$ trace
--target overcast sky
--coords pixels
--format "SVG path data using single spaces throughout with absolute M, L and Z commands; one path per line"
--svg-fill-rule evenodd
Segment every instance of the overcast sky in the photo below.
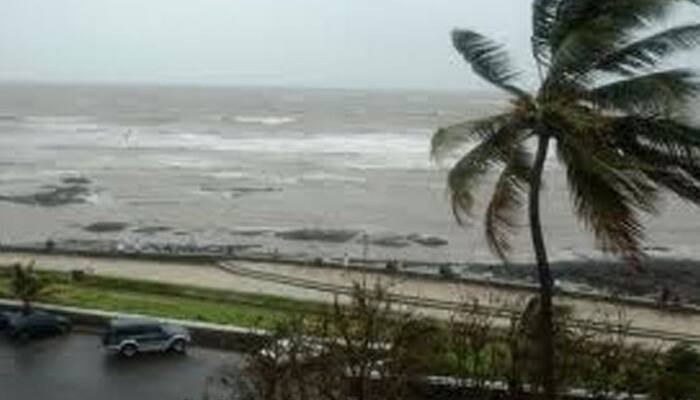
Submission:
M 529 69 L 529 42 L 530 0 L 3 0 L 0 15 L 0 81 L 23 81 L 140 82 L 217 85 L 263 85 L 327 87 L 429 88 L 442 89 L 482 88 L 451 47 L 448 32 L 455 27 L 466 27 L 478 30 L 506 43 L 517 61 Z M 689 57 L 684 61 L 700 63 L 700 57 Z M 698 21 L 700 13 L 695 13 L 689 14 Z

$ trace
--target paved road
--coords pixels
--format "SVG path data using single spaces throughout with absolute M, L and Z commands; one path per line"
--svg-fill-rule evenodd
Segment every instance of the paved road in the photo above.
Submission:
M 0 337 L 0 399 L 11 400 L 39 399 L 44 400 L 75 400 L 90 399 L 113 400 L 149 399 L 170 400 L 200 399 L 205 388 L 207 378 L 217 372 L 223 365 L 240 363 L 240 355 L 194 348 L 187 356 L 167 355 L 143 355 L 130 360 L 125 360 L 107 356 L 99 349 L 98 337 L 80 334 L 37 341 L 24 345 L 17 345 L 7 341 L 4 337 Z

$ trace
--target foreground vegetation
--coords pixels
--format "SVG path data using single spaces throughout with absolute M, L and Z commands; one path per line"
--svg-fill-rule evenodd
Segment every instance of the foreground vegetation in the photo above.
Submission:
M 548 379 L 538 367 L 541 361 L 539 307 L 536 298 L 527 305 L 520 316 L 514 317 L 508 326 L 496 325 L 493 316 L 476 304 L 467 304 L 456 310 L 448 324 L 401 312 L 388 300 L 382 287 L 371 290 L 357 286 L 353 303 L 348 306 L 333 305 L 324 314 L 312 316 L 291 316 L 277 324 L 272 338 L 261 351 L 251 352 L 245 371 L 230 371 L 227 382 L 236 382 L 231 388 L 231 398 L 245 398 L 265 400 L 334 400 L 351 398 L 362 400 L 446 398 L 459 399 L 532 399 L 543 394 Z M 569 327 L 569 313 L 564 309 L 555 309 L 555 395 L 562 398 L 625 399 L 641 395 L 653 400 L 687 400 L 700 398 L 700 353 L 689 345 L 679 344 L 669 349 L 631 343 L 626 332 L 626 323 L 621 320 L 610 320 L 602 331 L 585 326 Z M 436 375 L 450 378 L 430 381 L 427 377 Z
M 86 308 L 154 316 L 251 327 L 268 327 L 273 325 L 288 313 L 313 312 L 320 306 L 313 303 L 308 303 L 272 296 L 228 292 L 194 287 L 89 275 L 77 271 L 71 274 L 57 272 L 35 271 L 38 278 L 47 283 L 46 288 L 25 300 L 51 303 Z M 0 271 L 0 297 L 17 298 L 13 285 L 12 271 L 2 267 Z
M 541 360 L 539 303 L 535 297 L 504 325 L 495 323 L 499 317 L 477 303 L 468 303 L 454 310 L 448 322 L 410 313 L 393 304 L 383 288 L 357 287 L 350 305 L 307 303 L 277 297 L 236 293 L 192 287 L 88 275 L 81 271 L 71 273 L 49 272 L 18 266 L 0 269 L 0 297 L 19 297 L 25 304 L 37 301 L 88 308 L 262 328 L 274 332 L 262 349 L 251 349 L 244 371 L 234 371 L 225 381 L 235 385 L 229 389 L 238 395 L 244 387 L 252 399 L 273 400 L 401 399 L 434 397 L 437 385 L 425 383 L 426 376 L 449 376 L 449 386 L 440 388 L 452 398 L 488 399 L 493 398 L 517 399 L 530 398 L 545 386 L 545 378 L 538 366 Z M 558 393 L 565 393 L 572 388 L 583 389 L 588 396 L 598 399 L 609 399 L 643 394 L 652 399 L 700 399 L 700 355 L 690 346 L 680 344 L 669 350 L 628 341 L 626 321 L 619 319 L 593 325 L 579 324 L 572 328 L 569 309 L 555 309 L 556 380 Z

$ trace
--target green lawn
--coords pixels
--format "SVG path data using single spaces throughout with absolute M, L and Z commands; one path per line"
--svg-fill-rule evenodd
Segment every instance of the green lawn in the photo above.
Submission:
M 74 281 L 68 273 L 41 272 L 42 277 L 51 282 L 45 294 L 41 295 L 38 301 L 71 306 L 130 313 L 136 313 L 153 316 L 193 320 L 250 327 L 268 327 L 286 315 L 319 311 L 322 306 L 316 303 L 301 302 L 280 297 L 229 292 L 192 287 L 114 278 L 90 276 Z M 9 297 L 9 270 L 0 270 L 0 297 Z

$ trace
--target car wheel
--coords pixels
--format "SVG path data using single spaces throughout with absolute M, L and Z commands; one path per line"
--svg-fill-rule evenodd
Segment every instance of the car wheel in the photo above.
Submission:
M 59 333 L 62 334 L 67 334 L 71 332 L 72 328 L 72 326 L 68 324 L 61 324 L 63 325 L 59 325 Z
M 121 355 L 127 358 L 131 358 L 135 356 L 137 354 L 138 350 L 136 346 L 131 344 L 126 344 L 128 345 L 123 346 L 120 351 L 120 355 Z
M 170 349 L 172 351 L 179 354 L 185 354 L 187 350 L 187 346 L 185 340 L 181 339 L 177 339 L 171 344 Z
M 22 331 L 21 331 L 16 334 L 16 338 L 21 342 L 28 342 L 31 338 L 31 336 L 29 331 L 24 330 Z

